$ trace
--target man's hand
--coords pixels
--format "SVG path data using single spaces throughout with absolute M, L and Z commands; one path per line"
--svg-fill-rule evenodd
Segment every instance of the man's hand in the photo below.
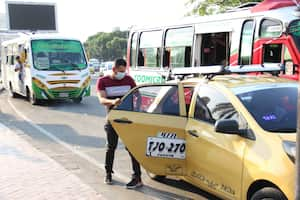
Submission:
M 121 99 L 119 98 L 117 98 L 113 100 L 113 105 L 119 105 L 121 103 Z

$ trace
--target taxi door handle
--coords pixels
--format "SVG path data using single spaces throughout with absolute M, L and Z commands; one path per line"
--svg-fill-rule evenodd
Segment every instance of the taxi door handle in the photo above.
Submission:
M 196 130 L 188 130 L 187 132 L 191 135 L 195 137 L 199 137 L 199 135 L 198 135 Z
M 127 119 L 123 119 L 125 118 L 121 119 L 114 119 L 113 121 L 117 123 L 131 124 L 133 122 Z

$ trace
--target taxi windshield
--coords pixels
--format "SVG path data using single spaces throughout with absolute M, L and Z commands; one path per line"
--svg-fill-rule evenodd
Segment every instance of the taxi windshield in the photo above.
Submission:
M 51 39 L 44 39 L 42 40 L 33 40 L 31 46 L 32 44 L 33 59 L 34 67 L 39 70 L 55 71 L 58 70 L 64 71 L 67 70 L 79 70 L 83 69 L 87 67 L 86 61 L 81 43 L 78 41 L 73 40 Z
M 297 124 L 297 100 L 298 90 L 297 84 L 268 84 L 252 86 L 239 87 L 233 89 L 234 92 L 243 104 L 251 114 L 260 126 L 265 130 L 270 132 L 291 133 L 296 132 Z
M 300 20 L 296 20 L 292 21 L 289 25 L 288 32 L 292 37 L 299 51 L 300 51 Z

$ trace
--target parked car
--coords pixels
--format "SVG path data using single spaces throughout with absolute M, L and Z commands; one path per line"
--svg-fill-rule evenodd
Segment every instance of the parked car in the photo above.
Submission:
M 206 78 L 192 78 L 173 83 L 140 85 L 133 89 L 123 98 L 121 103 L 110 111 L 108 119 L 128 149 L 147 171 L 153 174 L 163 176 L 177 176 L 223 199 L 240 199 L 244 200 L 269 199 L 295 199 L 295 168 L 298 82 L 269 75 L 256 76 L 244 75 L 218 75 L 223 73 L 228 74 L 231 70 L 218 70 L 220 71 L 203 73 Z M 274 70 L 265 65 L 261 70 Z M 241 72 L 245 73 L 251 71 L 241 67 Z
M 104 76 L 110 74 L 113 67 L 114 63 L 113 61 L 109 61 L 101 63 L 100 68 L 100 76 Z
M 99 71 L 100 67 L 100 63 L 98 59 L 93 58 L 89 60 L 89 66 L 94 69 L 95 72 Z
M 91 74 L 94 74 L 95 73 L 95 69 L 93 63 L 88 62 L 88 67 Z

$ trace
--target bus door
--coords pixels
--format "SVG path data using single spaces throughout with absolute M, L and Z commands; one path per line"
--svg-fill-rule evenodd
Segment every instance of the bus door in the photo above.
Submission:
M 2 48 L 1 63 L 1 78 L 3 83 L 6 88 L 7 88 L 7 81 L 8 65 L 8 48 L 7 46 L 3 46 Z
M 9 61 L 9 65 L 10 71 L 9 69 L 10 83 L 11 84 L 10 86 L 12 90 L 12 91 L 17 92 L 19 91 L 19 87 L 18 83 L 19 79 L 18 76 L 18 72 L 15 72 L 15 65 L 17 64 L 16 57 L 18 54 L 18 46 L 17 44 L 13 44 L 8 46 L 9 50 L 8 52 L 9 58 L 8 56 Z
M 230 24 L 227 26 L 220 24 L 215 23 L 204 25 L 206 24 L 200 24 L 195 27 L 196 37 L 195 47 L 194 52 L 194 62 L 195 66 L 227 65 L 229 65 L 230 44 L 230 40 L 232 29 Z
M 19 63 L 16 61 L 16 57 L 19 56 L 23 67 L 22 72 L 18 71 L 14 73 L 15 87 L 17 92 L 24 94 L 25 94 L 25 61 L 24 48 L 24 44 L 18 44 L 13 47 L 14 60 L 14 66 L 12 67 L 16 68 L 14 67 Z
M 195 66 L 200 66 L 200 65 L 204 66 L 219 65 L 225 65 L 223 66 L 229 65 L 229 54 L 230 50 L 229 43 L 229 32 L 223 32 L 221 33 L 214 33 L 198 34 L 196 38 L 195 51 Z
M 210 33 L 204 34 L 202 35 L 201 52 L 201 65 L 207 66 L 212 65 L 228 65 L 229 63 L 228 54 L 229 56 L 229 40 L 228 42 L 229 37 L 229 33 L 223 32 L 221 33 Z

